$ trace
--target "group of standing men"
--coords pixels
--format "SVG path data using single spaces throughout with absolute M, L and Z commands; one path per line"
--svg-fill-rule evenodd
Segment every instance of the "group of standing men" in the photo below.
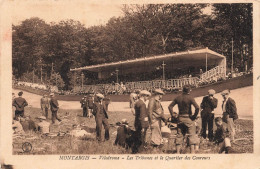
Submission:
M 50 96 L 51 98 L 49 99 L 46 94 L 44 94 L 40 101 L 42 112 L 44 112 L 44 116 L 48 119 L 48 113 L 49 107 L 52 113 L 52 123 L 55 123 L 55 120 L 62 121 L 58 118 L 57 114 L 59 107 L 58 101 L 57 100 L 54 96 L 54 93 L 51 93 Z M 25 117 L 24 113 L 24 109 L 27 105 L 28 107 L 28 102 L 22 97 L 23 93 L 21 90 L 18 94 L 18 97 L 14 98 L 13 101 L 12 105 L 16 108 L 15 113 L 15 117 L 16 121 L 19 117 Z
M 207 136 L 206 131 L 208 126 L 208 135 L 209 141 L 213 141 L 213 132 L 214 110 L 218 104 L 218 100 L 214 97 L 215 91 L 212 89 L 208 91 L 208 95 L 204 97 L 201 106 L 202 112 L 201 110 L 202 129 L 202 133 L 197 133 L 195 121 L 199 113 L 200 109 L 194 98 L 190 94 L 191 90 L 189 86 L 183 86 L 183 93 L 175 98 L 168 107 L 172 119 L 178 119 L 176 143 L 177 153 L 179 153 L 184 140 L 184 136 L 187 134 L 188 141 L 190 148 L 191 153 L 195 153 L 195 146 L 199 140 L 198 135 L 201 135 L 205 140 Z M 164 115 L 164 111 L 161 102 L 162 97 L 165 93 L 160 89 L 154 89 L 154 94 L 148 101 L 148 97 L 151 96 L 151 93 L 145 90 L 142 91 L 137 95 L 132 94 L 131 97 L 134 96 L 132 100 L 130 97 L 130 105 L 135 116 L 135 129 L 138 134 L 140 139 L 140 143 L 136 148 L 134 153 L 138 152 L 138 148 L 142 145 L 147 144 L 145 139 L 147 130 L 150 126 L 151 132 L 151 144 L 156 147 L 164 143 L 162 141 L 161 127 L 162 121 L 166 124 L 168 122 Z M 229 97 L 230 91 L 225 89 L 221 94 L 223 97 L 223 102 L 222 106 L 223 114 L 222 120 L 227 123 L 227 127 L 230 134 L 231 141 L 234 140 L 235 132 L 234 121 L 238 118 L 235 101 Z M 179 111 L 178 115 L 173 111 L 173 107 L 177 104 Z M 195 113 L 192 113 L 192 105 L 195 109 Z

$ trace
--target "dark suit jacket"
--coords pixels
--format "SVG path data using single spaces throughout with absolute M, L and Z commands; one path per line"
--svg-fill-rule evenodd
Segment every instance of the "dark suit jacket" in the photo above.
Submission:
M 21 111 L 23 111 L 25 106 L 29 105 L 28 104 L 27 102 L 24 98 L 20 97 L 18 97 L 14 99 L 12 105 L 16 107 L 16 110 Z
M 99 102 L 94 102 L 93 109 L 93 114 L 96 118 L 103 117 L 107 118 L 108 120 L 107 110 L 108 112 L 107 107 L 107 106 L 103 100 L 102 104 Z
M 203 110 L 201 112 L 201 116 L 202 116 L 207 113 L 210 113 L 217 107 L 218 101 L 217 99 L 213 97 L 213 99 L 210 99 L 209 96 L 205 96 L 202 101 L 201 106 L 201 107 Z
M 59 107 L 59 106 L 58 102 L 56 98 L 51 98 L 50 103 L 51 111 L 58 111 Z
M 229 116 L 229 118 L 233 118 L 233 120 L 239 119 L 238 118 L 238 117 L 236 105 L 235 101 L 231 98 L 228 98 L 227 102 L 226 103 L 226 112 L 222 112 L 225 113 L 227 113 Z M 223 109 L 223 105 L 222 103 L 222 107 Z
M 135 127 L 140 129 L 143 128 L 147 128 L 149 126 L 148 117 L 148 111 L 146 107 L 146 105 L 143 101 L 139 99 L 135 104 Z

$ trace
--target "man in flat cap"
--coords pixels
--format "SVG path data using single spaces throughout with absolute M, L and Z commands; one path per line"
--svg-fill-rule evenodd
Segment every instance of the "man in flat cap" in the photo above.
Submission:
M 97 94 L 96 95 L 96 102 L 94 102 L 93 109 L 93 115 L 95 116 L 96 124 L 96 137 L 98 141 L 101 141 L 102 123 L 103 124 L 105 131 L 105 140 L 109 140 L 109 128 L 107 111 L 107 105 L 103 102 L 104 97 L 105 96 L 99 93 Z
M 17 120 L 19 116 L 24 117 L 24 107 L 28 106 L 28 104 L 26 100 L 22 97 L 23 93 L 21 90 L 18 94 L 18 97 L 14 99 L 12 105 L 16 108 L 15 113 L 15 117 Z
M 179 119 L 178 128 L 178 132 L 176 140 L 176 143 L 177 153 L 180 153 L 181 146 L 183 142 L 183 137 L 187 132 L 188 136 L 188 142 L 190 146 L 190 150 L 192 154 L 195 153 L 195 146 L 197 138 L 196 132 L 196 128 L 194 120 L 195 120 L 199 112 L 199 107 L 194 98 L 190 96 L 190 86 L 186 85 L 184 86 L 183 87 L 183 91 L 182 95 L 177 96 L 168 107 L 170 113 L 172 117 L 174 116 L 173 107 L 178 104 L 179 113 L 178 117 Z M 195 111 L 194 116 L 192 113 L 191 106 L 195 106 Z
M 59 107 L 58 100 L 55 98 L 54 93 L 51 93 L 50 96 L 51 96 L 50 103 L 50 107 L 52 114 L 52 122 L 54 125 L 56 118 L 60 123 L 61 119 L 58 118 L 57 114 Z
M 231 141 L 234 141 L 235 131 L 234 121 L 237 119 L 238 119 L 237 109 L 235 101 L 231 98 L 229 97 L 230 91 L 228 90 L 224 90 L 221 94 L 223 98 L 222 111 L 223 109 L 223 121 L 227 123 L 227 126 L 231 136 Z
M 135 120 L 134 124 L 136 132 L 137 139 L 135 142 L 133 149 L 133 153 L 137 153 L 140 146 L 145 144 L 146 142 L 145 137 L 146 139 L 146 133 L 149 126 L 148 112 L 147 109 L 146 102 L 151 94 L 151 93 L 145 90 L 142 90 L 140 93 L 140 97 L 138 101 L 136 102 L 134 106 L 135 112 Z
M 151 144 L 155 147 L 157 147 L 164 143 L 163 142 L 161 130 L 161 121 L 167 123 L 167 121 L 164 115 L 164 111 L 162 106 L 161 103 L 162 97 L 164 94 L 164 92 L 160 89 L 155 89 L 154 92 L 154 96 L 150 98 L 148 106 L 149 117 L 149 121 L 151 129 Z
M 83 117 L 88 117 L 88 102 L 87 95 L 86 95 L 81 99 L 80 104 L 81 102 L 81 107 L 83 110 Z
M 49 104 L 49 99 L 48 99 L 46 94 L 44 94 L 40 101 L 41 103 L 41 108 L 42 112 L 44 112 L 45 117 L 48 118 L 48 114 Z
M 206 132 L 207 128 L 208 125 L 208 135 L 209 141 L 213 141 L 213 128 L 214 114 L 213 112 L 216 107 L 217 107 L 218 101 L 214 96 L 215 92 L 215 90 L 211 89 L 208 91 L 208 95 L 204 97 L 200 106 L 201 106 L 202 112 L 201 110 L 202 128 L 202 136 L 205 140 L 207 136 Z

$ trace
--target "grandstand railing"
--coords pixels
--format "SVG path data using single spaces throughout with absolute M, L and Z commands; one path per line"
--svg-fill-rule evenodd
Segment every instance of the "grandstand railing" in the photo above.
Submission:
M 226 76 L 226 72 L 224 71 L 226 71 L 224 66 L 217 66 L 204 73 L 200 75 L 200 81 L 202 82 L 206 82 L 214 80 L 216 81 L 220 78 L 225 78 Z
M 105 93 L 115 92 L 122 93 L 123 91 L 130 92 L 137 89 L 142 90 L 146 90 L 150 91 L 154 89 L 155 88 L 160 88 L 172 90 L 176 89 L 180 89 L 185 85 L 190 85 L 196 87 L 200 79 L 197 77 L 192 77 L 190 78 L 174 79 L 162 80 L 144 81 L 130 82 L 126 82 L 124 86 L 125 86 L 125 90 L 124 91 L 123 87 L 118 84 L 113 85 L 111 84 L 106 84 L 88 85 L 84 85 L 83 88 L 79 86 L 78 86 L 74 88 L 74 92 L 81 92 L 98 91 L 102 91 Z

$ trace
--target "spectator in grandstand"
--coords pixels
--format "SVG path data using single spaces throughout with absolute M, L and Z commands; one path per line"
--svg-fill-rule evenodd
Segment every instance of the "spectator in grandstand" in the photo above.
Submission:
M 21 90 L 18 94 L 19 97 L 15 98 L 13 101 L 12 105 L 16 108 L 15 113 L 15 117 L 17 120 L 19 116 L 24 117 L 24 106 L 25 108 L 28 104 L 26 100 L 22 97 L 23 93 Z
M 174 117 L 173 107 L 177 104 L 178 105 L 179 113 L 179 117 L 178 132 L 177 136 L 176 143 L 177 152 L 179 153 L 183 142 L 183 136 L 188 133 L 188 142 L 190 146 L 190 151 L 192 154 L 195 153 L 195 146 L 197 138 L 196 133 L 196 127 L 194 121 L 196 118 L 199 112 L 199 107 L 197 103 L 195 102 L 194 98 L 189 95 L 190 93 L 190 87 L 186 84 L 183 88 L 183 94 L 176 97 L 171 103 L 168 107 L 170 114 Z M 194 115 L 192 115 L 191 105 L 195 106 L 195 111 Z
M 146 133 L 149 126 L 149 123 L 148 114 L 146 102 L 151 94 L 151 93 L 145 90 L 142 90 L 140 93 L 140 97 L 138 101 L 136 102 L 134 107 L 135 111 L 135 120 L 134 125 L 138 140 L 136 140 L 134 145 L 133 152 L 133 153 L 137 153 L 141 145 L 145 146 L 146 140 Z
M 44 94 L 40 101 L 41 103 L 41 109 L 47 119 L 48 119 L 48 115 L 49 103 L 49 99 L 48 99 L 46 94 Z
M 203 70 L 201 68 L 200 70 L 200 74 L 203 74 Z
M 208 127 L 208 135 L 209 141 L 213 141 L 213 126 L 214 116 L 214 112 L 213 112 L 216 107 L 217 107 L 218 101 L 214 96 L 215 92 L 215 90 L 211 89 L 208 92 L 208 96 L 206 96 L 204 97 L 200 106 L 202 110 L 201 112 L 202 126 L 202 136 L 205 140 L 207 137 L 206 131 Z
M 54 125 L 56 118 L 59 122 L 62 120 L 57 117 L 57 113 L 59 108 L 58 100 L 55 98 L 54 93 L 51 93 L 50 96 L 51 96 L 50 103 L 50 107 L 52 114 L 52 122 Z
M 163 142 L 161 130 L 161 121 L 162 121 L 167 124 L 167 120 L 164 115 L 164 111 L 162 106 L 161 103 L 162 95 L 163 97 L 164 93 L 161 89 L 155 89 L 154 92 L 154 96 L 150 98 L 148 106 L 148 110 L 149 122 L 151 129 L 151 144 L 155 147 L 157 147 L 163 144 Z
M 45 116 L 42 116 L 38 117 L 38 118 L 40 122 L 39 124 L 38 122 L 38 132 L 39 130 L 42 134 L 47 135 L 50 133 L 50 123 L 46 121 L 46 117 Z
M 121 81 L 120 86 L 122 90 L 122 95 L 126 90 L 126 88 L 123 82 L 122 83 Z
M 237 110 L 235 101 L 231 98 L 229 97 L 230 91 L 228 90 L 224 90 L 221 94 L 223 97 L 223 102 L 222 106 L 223 112 L 223 120 L 226 124 L 227 122 L 228 129 L 230 133 L 230 137 L 231 141 L 234 141 L 235 131 L 234 121 L 239 118 L 238 117 Z
M 230 133 L 228 129 L 225 124 L 223 122 L 221 117 L 217 117 L 215 120 L 215 123 L 217 127 L 214 137 L 214 141 L 219 147 L 219 153 L 221 153 L 225 151 L 226 154 L 235 153 L 235 151 L 231 148 Z
M 80 104 L 81 102 L 81 107 L 83 110 L 83 117 L 89 117 L 88 114 L 88 102 L 87 95 L 86 95 L 81 99 Z
M 93 111 L 93 115 L 95 116 L 96 124 L 96 137 L 98 141 L 101 141 L 101 137 L 102 125 L 102 123 L 105 129 L 105 140 L 109 140 L 109 126 L 108 122 L 107 107 L 103 101 L 104 97 L 102 94 L 98 93 L 97 95 L 96 93 L 97 101 L 98 102 L 94 102 Z

